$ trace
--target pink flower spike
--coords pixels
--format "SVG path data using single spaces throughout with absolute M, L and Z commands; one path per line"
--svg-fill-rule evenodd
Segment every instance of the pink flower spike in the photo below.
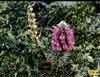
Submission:
M 62 51 L 63 50 L 68 51 L 72 49 L 74 45 L 74 39 L 75 41 L 74 36 L 74 32 L 72 28 L 71 30 L 71 28 L 67 26 L 66 28 L 66 26 L 64 27 L 53 26 L 52 29 L 51 41 L 52 49 L 56 51 Z

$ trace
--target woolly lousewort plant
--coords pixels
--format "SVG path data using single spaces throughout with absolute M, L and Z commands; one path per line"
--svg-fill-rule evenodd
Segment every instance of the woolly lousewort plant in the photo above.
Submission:
M 66 52 L 72 49 L 74 44 L 74 34 L 73 29 L 70 28 L 68 24 L 67 24 L 63 21 L 60 22 L 60 23 L 52 27 L 51 32 L 52 30 L 51 41 L 52 49 L 55 51 L 61 51 L 59 52 L 63 51 Z

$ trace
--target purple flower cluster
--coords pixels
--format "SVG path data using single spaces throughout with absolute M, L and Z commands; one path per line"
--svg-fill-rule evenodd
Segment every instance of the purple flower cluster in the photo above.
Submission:
M 53 26 L 52 30 L 51 28 L 52 34 L 51 42 L 52 48 L 54 51 L 68 51 L 72 49 L 74 44 L 74 34 L 73 30 L 69 27 L 66 26 L 62 28 L 57 26 Z

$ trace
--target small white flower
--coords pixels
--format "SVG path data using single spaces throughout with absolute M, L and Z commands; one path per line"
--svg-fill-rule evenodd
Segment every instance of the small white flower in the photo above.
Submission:
M 36 23 L 36 19 L 33 19 L 33 22 Z
M 33 28 L 36 29 L 37 27 L 37 25 L 33 25 Z
M 99 77 L 97 76 L 92 76 L 95 77 Z
M 31 7 L 28 9 L 31 11 L 33 11 L 33 8 Z
M 35 15 L 36 14 L 32 13 L 32 16 L 35 17 Z
M 86 18 L 87 23 L 91 23 L 91 19 L 90 18 Z
M 87 54 L 84 54 L 83 58 L 89 61 L 89 62 L 93 62 L 95 60 L 92 58 L 93 57 L 88 54 L 90 53 L 85 53 Z
M 93 62 L 95 60 L 90 56 L 87 57 L 87 58 L 89 62 Z
M 97 49 L 100 49 L 100 46 L 97 46 Z

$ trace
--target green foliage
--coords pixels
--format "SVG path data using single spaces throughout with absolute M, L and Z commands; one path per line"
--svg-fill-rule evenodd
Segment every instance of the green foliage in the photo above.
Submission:
M 0 2 L 0 6 L 2 6 L 2 8 L 0 8 L 0 12 L 1 10 L 0 15 L 0 66 L 1 64 L 0 69 L 3 68 L 1 69 L 6 70 L 2 72 L 5 73 L 5 71 L 7 71 L 6 69 L 8 69 L 8 71 L 7 73 L 13 73 L 12 70 L 13 68 L 10 69 L 9 65 L 12 63 L 16 66 L 15 68 L 15 72 L 20 70 L 20 69 L 24 67 L 21 67 L 26 64 L 25 68 L 26 67 L 29 66 L 25 63 L 27 63 L 27 55 L 29 54 L 26 54 L 32 52 L 33 48 L 32 47 L 32 42 L 30 38 L 25 35 L 24 36 L 24 32 L 26 32 L 27 28 L 26 29 L 27 23 L 27 16 L 26 11 L 27 13 L 27 7 L 29 4 L 29 2 L 27 1 L 18 1 L 20 2 L 14 1 L 7 1 L 3 2 L 3 0 L 1 4 Z M 4 7 L 4 4 L 6 4 L 6 7 Z M 21 70 L 23 71 L 25 70 L 23 69 Z
M 54 25 L 58 23 L 62 20 L 64 20 L 71 25 L 71 26 L 74 30 L 75 34 L 75 43 L 74 48 L 70 54 L 68 58 L 68 56 L 63 58 L 63 59 L 65 58 L 66 59 L 66 63 L 72 61 L 74 65 L 75 64 L 79 64 L 80 68 L 78 69 L 81 73 L 81 68 L 84 69 L 86 66 L 88 69 L 88 65 L 91 65 L 91 62 L 95 64 L 94 68 L 95 67 L 96 69 L 97 64 L 95 60 L 96 60 L 96 57 L 95 57 L 100 50 L 99 47 L 98 48 L 100 42 L 99 41 L 100 36 L 99 31 L 99 27 L 97 27 L 100 22 L 100 18 L 97 14 L 96 16 L 96 8 L 93 3 L 80 3 L 82 4 L 78 4 L 71 6 L 63 6 L 63 4 L 61 5 L 53 5 L 46 10 L 48 11 L 41 11 L 40 14 L 44 14 L 44 18 L 45 17 L 47 16 L 47 20 L 48 19 L 44 25 L 41 26 L 49 27 L 49 28 Z M 45 36 L 46 40 L 47 38 L 50 39 L 50 33 L 48 33 L 48 36 L 44 35 L 45 33 L 46 35 L 47 30 L 46 32 L 45 27 L 43 31 L 44 32 L 40 32 L 42 33 L 41 38 L 45 38 L 42 36 Z M 47 43 L 49 42 L 48 46 L 49 45 L 50 45 L 50 41 L 45 42 Z M 85 72 L 84 76 L 85 75 L 87 70 L 82 70 L 85 71 Z M 52 54 L 52 57 L 56 55 Z M 68 53 L 64 54 L 67 55 L 68 55 Z M 46 46 L 47 47 L 47 44 L 45 44 Z M 56 68 L 58 67 L 53 66 Z M 57 65 L 59 65 L 58 62 Z M 47 48 L 48 49 L 50 47 Z M 50 50 L 49 52 L 51 52 Z M 59 59 L 58 60 L 59 62 Z M 81 75 L 82 77 L 82 74 Z
M 32 71 L 34 77 L 36 72 L 36 74 L 44 75 L 42 74 L 46 73 L 49 76 L 53 75 L 58 76 L 63 76 L 68 75 L 73 77 L 72 73 L 73 74 L 77 76 L 76 77 L 79 75 L 82 77 L 86 76 L 86 72 L 87 70 L 84 68 L 89 68 L 88 64 L 89 66 L 92 63 L 96 65 L 94 66 L 95 68 L 97 63 L 96 60 L 96 55 L 100 50 L 100 26 L 99 28 L 100 20 L 100 16 L 96 14 L 96 12 L 97 8 L 95 7 L 93 3 L 81 3 L 71 6 L 56 5 L 53 5 L 45 8 L 47 10 L 41 9 L 41 11 L 37 13 L 37 17 L 39 20 L 38 15 L 47 19 L 43 20 L 46 22 L 36 22 L 41 25 L 39 28 L 40 33 L 40 37 L 39 38 L 40 42 L 43 46 L 40 47 L 36 44 L 32 42 L 32 41 L 25 33 L 27 30 L 27 6 L 31 3 L 27 1 L 1 1 L 0 4 L 0 72 L 5 73 L 26 72 L 26 71 L 30 73 Z M 74 30 L 75 34 L 75 44 L 73 50 L 68 54 L 69 53 L 61 54 L 57 54 L 52 51 L 50 44 L 51 33 L 49 30 L 52 26 L 60 22 L 62 20 L 64 20 L 71 25 L 71 26 Z M 47 59 L 54 61 L 54 65 L 51 61 L 51 64 L 48 64 Z M 77 64 L 80 65 L 76 67 L 71 64 Z M 39 69 L 43 66 L 43 70 Z M 63 65 L 62 61 L 66 62 Z M 50 69 L 48 70 L 44 69 L 46 68 Z M 84 71 L 85 73 L 83 76 Z M 78 74 L 78 75 L 75 74 L 79 73 Z M 43 63 L 44 61 L 44 65 Z

